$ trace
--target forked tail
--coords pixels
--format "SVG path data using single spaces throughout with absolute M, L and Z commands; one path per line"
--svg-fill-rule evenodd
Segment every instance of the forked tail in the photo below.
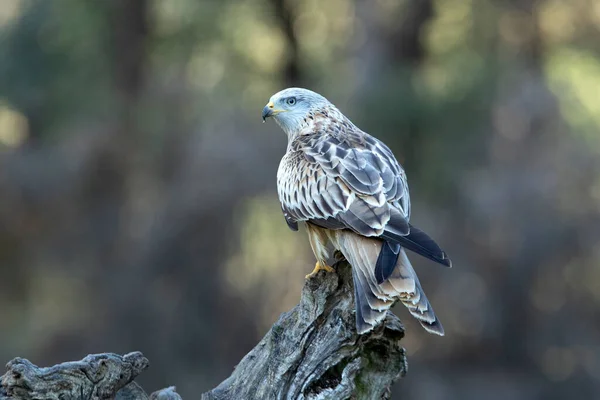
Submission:
M 382 246 L 382 241 L 360 236 L 348 231 L 339 231 L 338 238 L 341 244 L 339 248 L 352 267 L 354 284 L 357 331 L 362 334 L 368 332 L 384 320 L 386 313 L 396 300 L 400 300 L 428 332 L 443 336 L 445 331 L 437 318 L 421 286 L 418 278 L 404 250 L 400 250 L 396 265 L 389 278 L 379 285 L 375 276 L 375 265 Z

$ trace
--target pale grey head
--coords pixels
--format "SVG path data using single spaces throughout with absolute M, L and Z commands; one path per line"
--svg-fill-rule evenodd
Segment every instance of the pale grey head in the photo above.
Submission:
M 263 121 L 272 116 L 275 120 L 288 135 L 296 132 L 301 127 L 304 120 L 309 114 L 331 104 L 328 100 L 319 94 L 307 89 L 299 88 L 287 88 L 271 96 L 269 103 L 263 109 L 262 115 Z

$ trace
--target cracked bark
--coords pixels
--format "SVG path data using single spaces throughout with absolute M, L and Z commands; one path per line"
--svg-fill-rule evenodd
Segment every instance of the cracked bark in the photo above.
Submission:
M 389 397 L 391 384 L 405 374 L 407 367 L 405 353 L 400 344 L 404 331 L 400 320 L 389 311 L 386 317 L 385 323 L 367 335 L 357 335 L 355 328 L 354 303 L 351 271 L 346 261 L 336 264 L 336 274 L 321 272 L 314 278 L 306 281 L 300 303 L 290 311 L 283 314 L 257 346 L 241 360 L 231 376 L 214 389 L 202 396 L 202 400 L 265 399 L 380 399 Z
M 389 311 L 382 325 L 366 335 L 358 335 L 355 330 L 353 290 L 350 267 L 346 262 L 336 264 L 337 273 L 320 272 L 316 277 L 306 281 L 299 304 L 282 315 L 256 347 L 243 358 L 230 376 L 214 389 L 201 395 L 201 400 L 274 399 L 389 399 L 391 384 L 406 373 L 407 367 L 405 352 L 399 343 L 404 334 L 400 320 Z M 133 380 L 150 365 L 148 361 L 139 351 L 122 356 L 110 353 L 87 356 L 80 361 L 63 363 L 49 368 L 40 368 L 21 358 L 14 359 L 7 364 L 8 371 L 1 377 L 0 400 L 108 399 L 123 400 L 137 399 L 160 400 L 182 400 L 172 387 L 148 395 Z
M 30 400 L 104 399 L 127 400 L 139 400 L 150 399 L 173 400 L 182 399 L 174 392 L 174 388 L 164 389 L 154 393 L 149 397 L 133 380 L 150 365 L 148 361 L 140 352 L 133 352 L 122 356 L 110 353 L 90 355 L 79 361 L 63 363 L 52 367 L 44 368 L 38 367 L 27 360 L 20 358 L 15 358 L 7 364 L 8 371 L 1 377 L 0 400 L 11 400 L 15 399 Z

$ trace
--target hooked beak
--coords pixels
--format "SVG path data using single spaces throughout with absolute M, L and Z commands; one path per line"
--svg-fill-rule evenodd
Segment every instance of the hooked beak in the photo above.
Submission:
M 269 102 L 263 109 L 262 113 L 262 117 L 263 123 L 265 122 L 267 118 L 274 116 L 280 113 L 286 111 L 284 110 L 275 109 L 274 106 L 273 102 Z

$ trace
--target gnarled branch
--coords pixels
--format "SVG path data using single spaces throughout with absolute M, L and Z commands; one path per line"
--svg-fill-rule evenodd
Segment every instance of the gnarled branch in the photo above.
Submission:
M 283 314 L 256 347 L 241 360 L 230 377 L 217 387 L 201 396 L 202 400 L 275 399 L 384 399 L 389 397 L 391 384 L 407 372 L 405 353 L 399 342 L 405 333 L 399 319 L 390 312 L 382 325 L 366 335 L 357 335 L 355 327 L 353 288 L 350 266 L 345 262 L 336 264 L 336 273 L 319 272 L 317 276 L 306 281 L 300 303 L 290 311 Z M 77 362 L 69 362 L 48 368 L 41 368 L 20 357 L 8 363 L 8 372 L 1 377 L 0 400 L 32 399 L 53 399 L 182 400 L 173 388 L 164 389 L 149 396 L 132 380 L 150 364 L 139 351 L 122 356 L 110 353 L 88 356 Z
M 388 397 L 391 384 L 406 372 L 407 367 L 404 349 L 399 345 L 404 332 L 399 319 L 391 313 L 386 316 L 385 323 L 367 335 L 357 335 L 355 327 L 354 304 L 351 268 L 346 262 L 336 264 L 336 273 L 319 273 L 315 278 L 307 280 L 303 289 L 300 303 L 290 311 L 283 314 L 257 346 L 242 359 L 231 376 L 214 389 L 203 395 L 202 400 L 266 399 L 376 399 Z

